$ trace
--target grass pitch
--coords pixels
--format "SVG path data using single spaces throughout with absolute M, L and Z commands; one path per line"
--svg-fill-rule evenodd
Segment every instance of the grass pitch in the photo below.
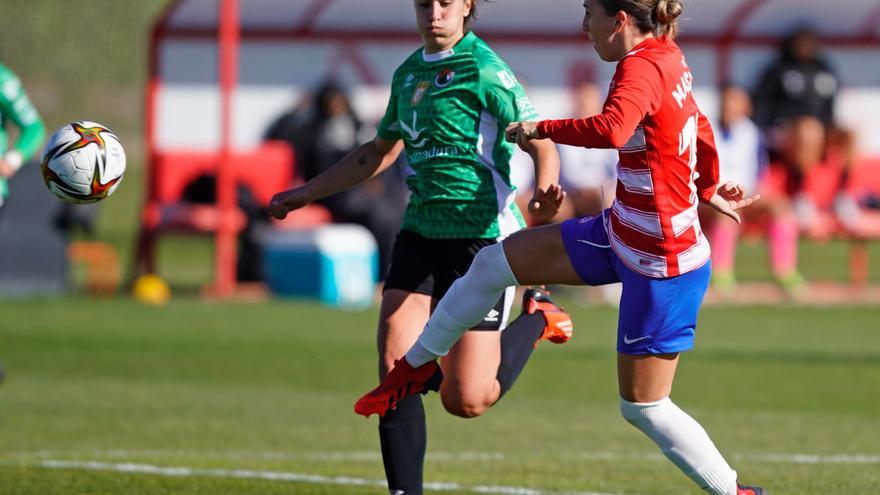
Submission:
M 312 304 L 279 301 L 260 305 L 210 304 L 181 300 L 159 309 L 120 299 L 66 299 L 1 302 L 0 356 L 8 375 L 0 390 L 0 494 L 384 494 L 381 460 L 377 452 L 376 419 L 364 420 L 351 412 L 355 397 L 375 385 L 374 330 L 376 309 L 348 314 Z M 744 480 L 766 485 L 773 494 L 876 494 L 880 485 L 880 334 L 880 308 L 809 309 L 809 308 L 706 308 L 702 313 L 696 351 L 684 355 L 672 398 L 702 422 Z M 566 346 L 541 345 L 515 388 L 484 417 L 465 421 L 446 415 L 436 397 L 428 397 L 429 449 L 426 478 L 435 493 L 502 493 L 701 494 L 644 436 L 619 418 L 614 373 L 614 310 L 575 307 L 576 337 Z

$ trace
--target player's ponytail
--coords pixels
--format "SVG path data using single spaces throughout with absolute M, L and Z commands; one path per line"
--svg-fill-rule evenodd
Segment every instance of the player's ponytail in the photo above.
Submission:
M 659 0 L 654 10 L 653 20 L 655 21 L 656 30 L 656 34 L 673 38 L 678 34 L 678 23 L 677 18 L 681 15 L 683 8 L 680 0 Z
M 608 15 L 613 15 L 620 11 L 626 12 L 633 20 L 635 25 L 644 33 L 652 32 L 658 36 L 665 36 L 673 38 L 677 35 L 678 29 L 677 18 L 682 14 L 683 8 L 681 0 L 599 0 L 600 4 Z

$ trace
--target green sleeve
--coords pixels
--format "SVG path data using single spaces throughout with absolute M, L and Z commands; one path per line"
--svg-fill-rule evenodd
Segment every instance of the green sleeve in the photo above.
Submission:
M 0 64 L 0 115 L 12 122 L 20 129 L 19 138 L 11 149 L 20 153 L 25 163 L 39 150 L 45 136 L 45 127 L 38 113 L 25 92 L 18 78 L 10 71 Z
M 481 76 L 487 109 L 499 122 L 506 123 L 518 121 L 538 120 L 538 115 L 524 89 L 509 68 L 501 64 L 488 64 L 481 69 Z
M 398 86 L 396 83 L 397 75 L 396 73 L 391 86 L 391 94 L 386 111 L 379 123 L 377 130 L 378 137 L 390 141 L 396 141 L 402 138 L 400 126 L 398 119 Z

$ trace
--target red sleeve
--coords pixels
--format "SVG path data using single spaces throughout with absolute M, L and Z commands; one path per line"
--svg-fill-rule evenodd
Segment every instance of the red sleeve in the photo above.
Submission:
M 640 57 L 629 56 L 619 62 L 612 83 L 612 88 L 604 105 L 602 113 L 591 117 L 580 119 L 546 120 L 538 123 L 538 132 L 542 138 L 549 138 L 556 143 L 593 148 L 619 148 L 624 146 L 634 133 L 636 128 L 646 115 L 654 114 L 661 106 L 663 81 L 658 68 L 651 62 Z
M 719 178 L 719 163 L 717 151 L 715 146 L 714 133 L 708 120 L 704 115 L 699 114 L 697 130 L 697 155 L 696 172 L 699 174 L 695 181 L 698 194 L 704 202 L 708 202 L 714 194 L 718 184 Z

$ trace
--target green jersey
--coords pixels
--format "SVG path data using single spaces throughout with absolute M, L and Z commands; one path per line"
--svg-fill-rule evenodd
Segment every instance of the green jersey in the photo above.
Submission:
M 11 156 L 6 153 L 17 154 L 15 160 L 21 163 L 27 162 L 41 146 L 45 133 L 43 124 L 37 112 L 26 95 L 18 77 L 11 71 L 0 63 L 0 156 L 4 156 L 12 162 Z M 10 122 L 19 128 L 19 135 L 14 147 L 9 148 L 9 138 L 6 129 Z M 7 179 L 0 177 L 0 205 L 8 193 Z
M 451 51 L 427 55 L 422 48 L 411 55 L 396 71 L 393 77 L 389 105 L 378 129 L 378 136 L 387 140 L 404 140 L 405 154 L 412 172 L 407 181 L 411 194 L 402 227 L 429 238 L 500 238 L 524 227 L 522 215 L 514 203 L 515 189 L 510 180 L 510 161 L 514 146 L 504 140 L 505 129 L 510 122 L 537 119 L 534 108 L 508 66 L 476 34 L 468 33 Z

